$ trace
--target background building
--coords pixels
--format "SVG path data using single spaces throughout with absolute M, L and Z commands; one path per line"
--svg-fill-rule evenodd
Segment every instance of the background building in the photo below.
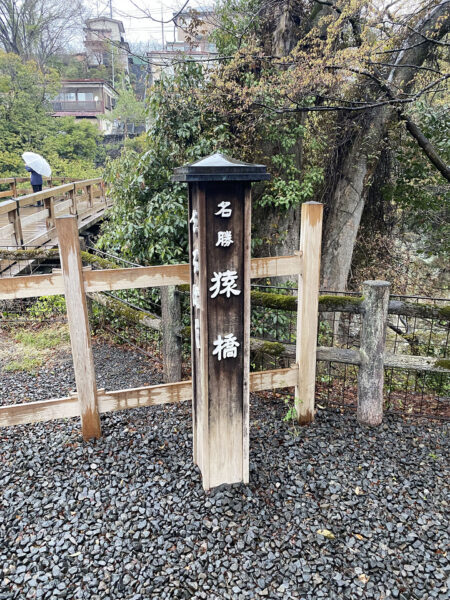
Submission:
M 187 59 L 198 60 L 204 60 L 216 54 L 216 47 L 210 40 L 210 35 L 214 28 L 214 9 L 205 7 L 178 14 L 174 12 L 174 41 L 167 42 L 163 49 L 150 51 L 146 54 L 149 61 L 149 83 L 152 84 L 160 78 L 162 72 L 171 73 L 176 62 Z M 205 69 L 208 64 L 205 60 Z
M 125 31 L 122 21 L 106 17 L 99 17 L 86 20 L 85 37 L 84 44 L 86 49 L 87 61 L 88 67 L 96 67 L 102 65 L 113 67 L 116 60 L 116 66 L 118 66 L 128 74 L 129 69 L 128 65 L 129 45 L 124 38 Z
M 53 102 L 53 117 L 73 116 L 77 119 L 87 119 L 99 126 L 100 130 L 105 133 L 111 133 L 113 127 L 113 123 L 107 120 L 102 119 L 101 115 L 109 113 L 113 110 L 118 94 L 106 81 L 93 79 L 76 79 L 72 80 L 62 80 L 62 87 L 60 92 Z

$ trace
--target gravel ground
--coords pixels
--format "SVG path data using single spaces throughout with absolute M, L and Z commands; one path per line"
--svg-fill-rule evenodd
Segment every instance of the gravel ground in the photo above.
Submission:
M 444 424 L 409 422 L 390 416 L 382 427 L 372 430 L 358 428 L 353 415 L 321 410 L 314 424 L 297 432 L 282 419 L 287 410 L 281 398 L 252 397 L 250 485 L 223 486 L 207 494 L 202 490 L 200 473 L 191 460 L 192 437 L 190 411 L 188 404 L 125 411 L 102 416 L 103 437 L 95 443 L 82 443 L 76 419 L 1 429 L 0 498 L 0 599 L 58 598 L 99 600 L 184 598 L 227 599 L 255 598 L 354 599 L 360 598 L 449 599 L 448 514 L 447 432 Z M 159 376 L 141 356 L 115 348 L 96 346 L 99 384 L 115 389 L 159 381 Z M 23 374 L 3 374 L 1 403 L 9 403 L 28 386 L 28 398 L 63 395 L 74 386 L 69 364 L 64 370 L 56 365 L 34 380 Z
M 58 351 L 45 366 L 33 373 L 27 372 L 7 372 L 1 370 L 2 363 L 0 359 L 0 405 L 12 404 L 63 397 L 76 388 L 71 352 L 68 350 L 62 353 Z M 109 390 L 157 384 L 162 382 L 162 375 L 146 357 L 139 353 L 133 351 L 121 349 L 102 342 L 93 343 L 93 349 L 98 388 L 104 388 Z

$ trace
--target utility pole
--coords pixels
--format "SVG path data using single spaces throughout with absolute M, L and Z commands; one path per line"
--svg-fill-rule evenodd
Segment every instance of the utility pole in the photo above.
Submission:
M 114 54 L 114 45 L 111 39 L 111 58 L 112 78 L 112 86 L 114 89 L 115 85 L 115 75 Z M 110 17 L 112 20 L 113 16 L 112 0 L 109 0 Z

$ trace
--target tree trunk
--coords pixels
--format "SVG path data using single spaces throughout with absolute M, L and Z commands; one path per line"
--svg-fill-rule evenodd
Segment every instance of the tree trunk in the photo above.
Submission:
M 253 221 L 255 225 L 252 237 L 261 240 L 261 244 L 255 249 L 255 256 L 272 256 L 289 255 L 299 250 L 300 226 L 300 207 L 296 207 L 286 210 L 281 210 L 276 207 L 255 207 Z
M 382 108 L 373 112 L 369 118 L 360 124 L 359 132 L 355 135 L 341 166 L 338 180 L 327 201 L 330 207 L 325 226 L 321 271 L 321 288 L 325 290 L 342 291 L 346 289 L 354 247 L 372 175 L 377 163 L 378 157 L 374 156 L 379 150 L 392 109 L 388 108 Z
M 300 205 L 285 209 L 270 206 L 258 208 L 255 204 L 254 211 L 252 237 L 262 241 L 255 249 L 255 256 L 278 256 L 292 254 L 299 250 L 300 230 Z M 268 52 L 276 56 L 287 56 L 297 44 L 299 37 L 300 11 L 298 3 L 294 0 L 283 0 L 277 3 L 268 3 L 264 13 L 268 29 Z M 295 156 L 295 164 L 300 170 L 302 163 L 303 140 L 299 139 L 292 151 Z M 266 143 L 264 150 L 268 156 L 278 152 L 280 148 L 275 148 L 275 144 Z M 278 283 L 292 279 L 292 277 L 277 278 Z M 300 122 L 305 122 L 305 115 L 299 115 Z
M 359 130 L 347 146 L 346 155 L 342 161 L 338 179 L 326 200 L 329 209 L 326 222 L 321 266 L 322 289 L 341 291 L 345 290 L 350 270 L 354 246 L 371 178 L 380 155 L 380 145 L 384 137 L 388 124 L 394 113 L 394 109 L 390 105 L 373 110 L 366 118 L 360 117 Z M 394 64 L 385 80 L 389 86 L 409 92 L 414 84 L 417 73 L 416 68 L 424 63 L 434 42 L 427 40 L 430 36 L 436 41 L 448 32 L 450 20 L 448 10 L 448 2 L 442 1 L 415 27 L 420 33 L 414 32 L 404 40 L 403 50 L 399 51 Z
M 182 369 L 182 351 L 181 328 L 181 310 L 179 293 L 175 286 L 165 286 L 160 288 L 161 292 L 161 317 L 162 345 L 164 382 L 171 383 L 181 381 Z

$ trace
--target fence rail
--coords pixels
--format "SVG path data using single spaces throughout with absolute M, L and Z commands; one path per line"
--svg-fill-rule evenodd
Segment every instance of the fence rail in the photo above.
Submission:
M 7 177 L 5 178 L 0 178 L 0 187 L 8 187 L 8 189 L 0 190 L 0 198 L 14 198 L 27 193 L 31 193 L 30 177 Z M 65 177 L 54 176 L 52 177 L 43 177 L 43 185 L 50 188 L 69 182 L 71 178 Z M 19 184 L 23 184 L 19 189 Z
M 102 215 L 107 206 L 103 181 L 100 177 L 65 184 L 38 192 L 21 196 L 0 203 L 0 246 L 7 249 L 28 248 L 34 248 L 47 245 L 53 241 L 55 246 L 57 237 L 54 219 L 65 214 L 77 215 L 79 228 L 83 228 L 90 225 Z M 0 263 L 0 272 L 12 267 L 13 261 L 4 258 Z M 15 275 L 21 270 L 13 267 L 10 274 Z
M 83 269 L 80 274 L 80 286 L 85 294 L 97 299 L 99 293 L 106 292 L 178 285 L 183 285 L 186 291 L 189 280 L 188 265 L 171 265 L 158 267 L 111 268 L 98 270 Z M 373 314 L 367 307 L 367 292 L 362 296 L 323 294 L 318 300 L 319 312 L 354 316 L 371 323 L 383 321 L 386 328 L 389 315 L 405 315 L 412 319 L 432 319 L 447 327 L 450 319 L 448 307 L 436 306 L 392 297 L 389 301 L 385 296 L 386 314 Z M 97 413 L 162 403 L 185 401 L 191 399 L 191 381 L 174 383 L 127 390 L 97 391 Z M 68 295 L 68 281 L 74 278 L 70 275 L 71 265 L 65 264 L 62 273 L 4 278 L 0 279 L 0 300 L 10 300 L 62 294 Z M 0 425 L 4 426 L 65 417 L 83 415 L 83 411 L 78 394 L 66 398 L 4 407 L 0 407 Z M 376 337 L 378 344 L 372 345 L 382 357 L 381 368 L 411 370 L 440 375 L 450 373 L 449 359 L 427 356 L 401 354 L 390 351 L 379 345 L 383 328 L 382 322 Z M 319 345 L 315 357 L 317 361 L 329 364 L 350 365 L 361 371 L 368 367 L 370 372 L 371 360 L 367 361 L 367 351 L 367 333 L 364 327 L 360 333 L 360 348 L 338 348 Z M 257 259 L 252 260 L 251 277 L 256 279 L 298 275 L 302 270 L 304 257 L 299 253 L 292 256 Z M 283 369 L 273 369 L 252 373 L 250 379 L 252 392 L 296 386 L 299 380 L 299 360 L 295 364 Z M 265 293 L 254 289 L 251 294 L 252 305 L 257 309 L 269 308 L 293 313 L 297 312 L 297 290 L 291 290 L 296 295 Z M 296 360 L 296 344 L 284 340 L 274 342 L 276 356 L 284 358 L 289 362 Z M 253 337 L 251 346 L 255 353 L 271 354 L 271 342 Z M 101 267 L 114 266 L 108 258 L 92 257 L 89 262 Z M 39 250 L 36 257 L 48 258 L 55 255 L 55 251 Z M 381 366 L 378 361 L 378 375 L 369 373 L 369 384 L 377 381 Z M 154 325 L 158 318 L 153 316 L 154 329 L 165 328 Z M 28 258 L 27 251 L 23 251 L 23 257 Z M 375 395 L 380 398 L 379 386 Z M 76 238 L 75 229 L 72 238 Z M 0 253 L 0 257 L 9 255 Z

